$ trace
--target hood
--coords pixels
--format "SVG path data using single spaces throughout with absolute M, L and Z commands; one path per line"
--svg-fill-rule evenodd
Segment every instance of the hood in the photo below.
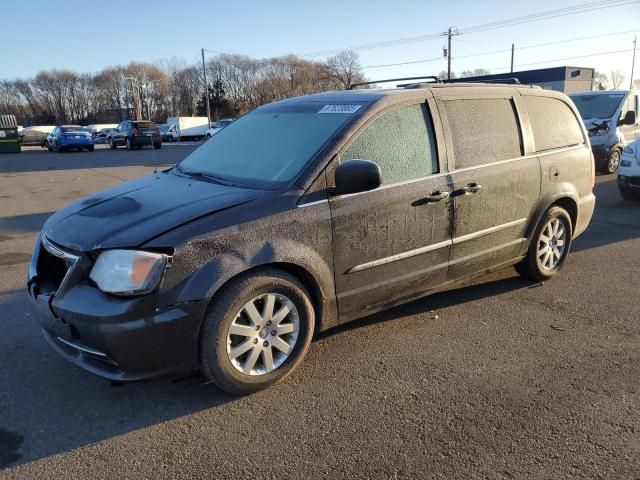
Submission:
M 43 232 L 48 238 L 61 245 L 79 251 L 89 251 L 102 248 L 136 247 L 157 236 L 181 225 L 201 217 L 248 202 L 262 195 L 261 191 L 226 186 L 183 177 L 169 173 L 156 173 L 116 186 L 70 204 L 50 217 L 43 227 Z
M 587 130 L 590 130 L 605 123 L 609 125 L 611 118 L 592 118 L 588 119 L 583 119 L 583 121 Z

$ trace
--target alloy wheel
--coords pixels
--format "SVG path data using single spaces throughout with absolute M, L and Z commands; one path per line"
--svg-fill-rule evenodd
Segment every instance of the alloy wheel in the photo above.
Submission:
M 540 267 L 544 270 L 554 270 L 561 262 L 566 246 L 566 236 L 567 228 L 561 218 L 554 217 L 549 220 L 540 233 L 537 248 L 537 260 Z
M 298 338 L 300 327 L 300 320 L 297 308 L 291 300 L 282 294 L 268 293 L 256 297 L 246 303 L 236 315 L 227 332 L 227 354 L 230 361 L 236 370 L 247 375 L 263 375 L 271 372 L 281 366 L 292 353 Z
M 611 173 L 615 173 L 618 168 L 620 161 L 620 153 L 618 150 L 614 150 L 611 154 L 609 158 L 608 167 L 609 172 Z

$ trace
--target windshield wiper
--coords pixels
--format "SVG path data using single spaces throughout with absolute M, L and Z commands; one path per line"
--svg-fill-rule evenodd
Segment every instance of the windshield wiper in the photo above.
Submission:
M 185 170 L 180 167 L 176 164 L 176 170 L 182 174 L 188 176 L 197 178 L 201 178 L 207 180 L 227 186 L 237 186 L 231 182 L 226 179 L 206 172 L 200 171 Z

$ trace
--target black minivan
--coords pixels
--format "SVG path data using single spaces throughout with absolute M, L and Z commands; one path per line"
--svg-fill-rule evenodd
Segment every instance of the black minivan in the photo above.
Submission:
M 37 240 L 28 274 L 28 291 L 40 309 L 39 321 L 47 341 L 59 354 L 86 370 L 115 381 L 132 381 L 199 370 L 224 390 L 247 394 L 283 379 L 302 361 L 314 333 L 428 294 L 461 280 L 513 264 L 526 277 L 544 281 L 558 272 L 567 257 L 573 239 L 587 228 L 595 205 L 593 190 L 594 168 L 588 137 L 573 103 L 564 94 L 519 86 L 433 83 L 386 90 L 360 90 L 315 94 L 264 105 L 240 118 L 197 149 L 175 167 L 116 186 L 73 203 L 50 217 Z

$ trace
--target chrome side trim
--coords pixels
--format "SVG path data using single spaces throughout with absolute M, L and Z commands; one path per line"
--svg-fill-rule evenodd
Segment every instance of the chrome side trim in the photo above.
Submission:
M 501 230 L 510 228 L 527 222 L 527 218 L 522 218 L 517 220 L 485 229 L 461 236 L 453 238 L 452 244 L 456 244 L 475 239 Z
M 57 340 L 75 349 L 92 355 L 97 356 L 104 358 L 108 358 L 107 354 L 87 347 L 78 345 L 74 343 L 64 339 L 60 337 L 56 337 L 56 341 Z
M 302 208 L 317 205 L 324 203 L 328 203 L 329 200 L 327 199 L 323 199 L 315 201 L 314 201 L 297 205 L 297 208 Z
M 443 248 L 471 240 L 522 224 L 527 222 L 528 218 L 522 218 L 517 220 L 485 229 L 469 234 L 454 238 L 453 240 L 448 240 L 412 250 L 403 252 L 398 254 L 357 265 L 347 270 L 346 274 L 354 273 L 360 271 L 379 266 Z
M 448 240 L 430 245 L 391 256 L 361 264 L 353 267 L 346 272 L 348 274 L 353 273 L 371 268 L 404 259 L 421 254 L 447 247 L 451 245 L 451 240 Z

